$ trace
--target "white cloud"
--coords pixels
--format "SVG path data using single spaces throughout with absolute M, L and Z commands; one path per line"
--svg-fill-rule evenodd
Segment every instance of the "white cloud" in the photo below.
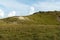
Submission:
M 0 16 L 3 17 L 4 17 L 4 12 L 1 8 L 0 10 Z
M 8 16 L 22 16 L 23 15 L 24 16 L 24 15 L 30 15 L 33 14 L 34 12 L 36 12 L 36 11 L 53 11 L 53 10 L 60 10 L 60 1 L 57 1 L 57 2 L 55 0 L 46 0 L 46 1 L 43 1 L 42 2 L 39 0 L 39 2 L 37 2 L 37 3 L 35 2 L 34 4 L 31 5 L 25 4 L 21 2 L 18 2 L 17 0 L 0 0 L 0 7 L 2 4 L 5 8 L 1 8 L 4 9 L 4 12 L 3 13 L 0 13 L 0 16 L 2 16 L 3 17 L 4 16 L 4 13 L 6 11 L 6 13 L 5 14 L 7 14 Z M 15 10 L 15 14 L 14 14 L 14 12 L 11 12 L 12 10 Z M 8 15 L 8 12 L 10 12 Z M 6 8 L 8 8 L 6 9 Z M 31 7 L 32 6 L 32 7 Z M 17 14 L 16 13 L 17 13 Z M 15 14 L 16 14 L 16 15 Z M 5 15 L 6 16 L 6 15 Z
M 13 11 L 9 13 L 8 16 L 9 17 L 15 16 L 17 14 L 15 13 L 17 12 Z
M 34 13 L 35 12 L 35 8 L 33 6 L 31 7 L 30 8 L 29 15 L 30 13 L 30 15 Z
M 29 9 L 31 8 L 29 8 L 30 6 L 29 5 L 19 2 L 16 1 L 18 0 L 0 0 L 0 5 L 6 6 L 5 7 L 9 10 L 6 11 L 10 11 L 15 10 L 17 12 L 16 16 L 18 16 L 21 15 L 19 16 L 27 14 Z M 6 14 L 8 14 L 7 12 Z

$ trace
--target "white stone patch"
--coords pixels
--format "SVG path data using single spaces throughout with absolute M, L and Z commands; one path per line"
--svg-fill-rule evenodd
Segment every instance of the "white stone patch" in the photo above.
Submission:
M 24 17 L 20 16 L 22 17 L 17 17 L 21 20 L 29 20 L 29 18 L 28 17 Z
M 25 20 L 25 18 L 23 17 L 17 17 L 21 20 Z

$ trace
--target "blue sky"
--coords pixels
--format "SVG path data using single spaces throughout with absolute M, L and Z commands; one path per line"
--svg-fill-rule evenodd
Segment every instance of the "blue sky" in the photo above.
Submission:
M 40 11 L 52 11 L 56 10 L 60 11 L 60 0 L 0 0 L 0 18 L 8 17 L 13 16 L 23 16 L 30 15 L 35 12 Z

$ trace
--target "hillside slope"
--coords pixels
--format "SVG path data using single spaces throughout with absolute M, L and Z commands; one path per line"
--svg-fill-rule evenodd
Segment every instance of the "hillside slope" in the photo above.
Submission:
M 19 16 L 11 17 L 3 19 L 1 19 L 3 22 L 8 23 L 12 23 L 23 24 L 21 23 L 26 24 L 38 24 L 42 25 L 40 24 L 45 25 L 60 25 L 60 12 L 37 12 L 32 15 L 26 16 L 19 17 L 21 16 Z
M 33 13 L 35 14 L 29 16 L 25 16 L 19 17 L 21 16 L 10 17 L 2 19 L 0 19 L 0 40 L 60 40 L 60 12 L 36 12 L 38 13 Z

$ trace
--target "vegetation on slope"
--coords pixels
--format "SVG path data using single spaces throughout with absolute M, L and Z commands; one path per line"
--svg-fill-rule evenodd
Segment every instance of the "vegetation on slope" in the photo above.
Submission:
M 28 20 L 21 20 L 17 18 L 19 17 L 11 17 L 3 19 L 0 20 L 0 40 L 60 40 L 60 23 L 59 18 L 57 21 L 57 17 L 60 18 L 59 15 L 60 17 L 60 12 L 58 12 L 54 11 L 56 12 L 38 12 L 32 15 L 28 16 L 24 16 L 24 17 L 28 17 L 30 19 Z
M 22 16 L 25 17 L 29 18 L 29 22 L 28 20 L 21 20 L 17 18 L 19 17 L 13 17 L 2 19 L 4 22 L 9 23 L 13 22 L 16 23 L 20 24 L 18 23 L 22 24 L 20 23 L 27 24 L 34 24 L 47 25 L 60 25 L 60 12 L 56 11 L 52 12 L 48 11 L 50 12 L 37 12 L 32 15 L 28 16 Z

